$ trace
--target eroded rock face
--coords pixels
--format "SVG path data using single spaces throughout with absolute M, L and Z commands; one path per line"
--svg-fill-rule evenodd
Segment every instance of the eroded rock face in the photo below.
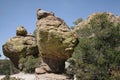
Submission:
M 56 72 L 57 73 L 62 72 L 64 71 L 65 63 L 66 60 L 71 57 L 74 50 L 74 47 L 77 45 L 78 41 L 76 36 L 75 33 L 71 32 L 71 31 L 64 21 L 61 19 L 53 15 L 55 13 L 51 13 L 43 11 L 38 10 L 37 15 L 37 20 L 38 18 L 36 25 L 36 30 L 37 42 L 40 54 L 44 63 L 46 63 L 50 68 L 52 72 Z
M 38 49 L 35 37 L 31 35 L 28 35 L 26 33 L 27 31 L 23 28 L 22 27 L 18 27 L 16 31 L 21 31 L 20 32 L 19 36 L 18 33 L 19 32 L 15 32 L 17 33 L 17 36 L 11 38 L 4 44 L 2 48 L 3 48 L 3 51 L 4 55 L 11 59 L 11 60 L 18 69 L 18 67 L 20 58 L 23 58 L 24 56 L 24 58 L 30 55 L 37 56 L 38 56 Z M 25 34 L 27 35 L 25 35 L 22 34 L 22 30 L 24 34 L 24 31 L 26 31 Z M 21 33 L 22 35 L 20 35 Z

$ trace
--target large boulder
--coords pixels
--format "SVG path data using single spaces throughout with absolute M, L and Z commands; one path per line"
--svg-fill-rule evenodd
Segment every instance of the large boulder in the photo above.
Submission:
M 2 46 L 4 55 L 8 57 L 9 59 L 10 57 L 10 59 L 18 69 L 19 64 L 19 60 L 22 58 L 26 58 L 27 56 L 32 55 L 36 57 L 37 57 L 39 52 L 38 53 L 38 49 L 35 37 L 31 35 L 27 35 L 27 32 L 25 28 L 23 27 L 18 27 L 16 31 L 16 36 L 11 38 Z
M 65 63 L 66 60 L 72 56 L 74 49 L 75 46 L 77 45 L 78 41 L 76 36 L 74 32 L 72 32 L 63 20 L 53 15 L 55 14 L 51 12 L 47 12 L 39 9 L 37 12 L 37 20 L 38 18 L 36 25 L 36 35 L 38 47 L 39 51 L 43 61 L 43 63 L 46 63 L 50 68 L 51 72 L 60 73 L 64 71 Z

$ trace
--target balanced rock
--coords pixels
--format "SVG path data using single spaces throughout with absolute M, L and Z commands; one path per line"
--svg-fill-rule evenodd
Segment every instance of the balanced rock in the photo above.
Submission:
M 41 9 L 38 9 L 37 12 L 37 18 L 38 20 L 49 15 L 54 15 L 54 13 L 52 12 L 48 12 Z
M 50 13 L 45 11 L 42 13 L 43 12 L 39 10 L 37 13 L 37 20 L 38 18 L 36 25 L 36 35 L 38 47 L 39 51 L 43 61 L 43 63 L 45 63 L 49 66 L 51 71 L 56 73 L 60 73 L 64 71 L 65 63 L 66 60 L 72 56 L 74 49 L 75 46 L 77 45 L 78 41 L 76 36 L 74 32 L 72 32 L 63 20 L 53 15 L 55 13 Z
M 27 31 L 23 26 L 19 26 L 16 31 L 16 35 L 19 36 L 26 36 L 27 35 Z
M 30 35 L 25 35 L 27 36 L 23 35 L 22 37 L 21 33 L 19 34 L 19 32 L 19 31 L 24 32 L 24 31 L 27 32 L 23 27 L 21 27 L 17 28 L 16 32 L 17 34 L 17 36 L 10 38 L 6 43 L 2 46 L 4 55 L 8 57 L 12 61 L 16 68 L 17 67 L 18 69 L 19 61 L 20 59 L 24 57 L 25 59 L 25 57 L 30 55 L 37 56 L 39 52 L 38 51 L 36 40 L 34 36 Z M 19 37 L 18 35 L 19 35 L 20 35 Z

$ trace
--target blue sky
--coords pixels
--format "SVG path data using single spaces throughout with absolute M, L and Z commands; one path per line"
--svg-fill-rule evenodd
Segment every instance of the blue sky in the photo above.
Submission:
M 55 14 L 57 16 L 63 19 L 69 26 L 73 25 L 72 22 L 76 20 L 76 19 L 80 17 L 84 19 L 88 17 L 88 15 L 89 15 L 96 12 L 111 12 L 117 15 L 120 15 L 120 0 L 0 0 L 0 54 L 2 54 L 2 57 L 0 58 L 4 58 L 2 51 L 2 46 L 10 37 L 14 37 L 16 32 L 16 28 L 21 25 L 25 27 L 28 31 L 29 33 L 33 33 L 34 29 L 35 31 L 36 17 L 36 10 L 39 8 L 49 11 L 53 11 Z

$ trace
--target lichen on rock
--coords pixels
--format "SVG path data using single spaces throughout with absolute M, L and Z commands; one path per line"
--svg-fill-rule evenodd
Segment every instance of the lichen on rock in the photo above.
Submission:
M 70 30 L 70 29 L 63 20 L 55 16 L 53 12 L 49 12 L 39 9 L 38 8 L 37 15 L 37 20 L 35 33 L 35 37 L 27 34 L 27 30 L 22 26 L 18 27 L 16 31 L 16 36 L 9 39 L 3 46 L 3 51 L 4 55 L 11 59 L 11 60 L 15 65 L 18 68 L 19 65 L 21 70 L 21 65 L 24 65 L 20 63 L 18 63 L 22 61 L 19 59 L 23 59 L 30 55 L 35 56 L 41 55 L 40 56 L 42 59 L 42 64 L 41 64 L 40 67 L 41 68 L 36 68 L 36 72 L 39 73 L 39 71 L 45 72 L 49 72 L 60 73 L 64 72 L 65 62 L 66 60 L 72 56 L 74 49 L 75 46 L 77 45 L 78 41 L 76 34 Z M 44 64 L 46 65 L 42 66 L 44 65 L 41 65 Z
M 38 56 L 38 54 L 39 54 L 37 45 L 35 37 L 31 35 L 27 35 L 26 32 L 27 32 L 25 28 L 23 27 L 18 27 L 16 31 L 17 35 L 16 33 L 16 36 L 9 39 L 8 40 L 3 46 L 2 45 L 4 55 L 8 57 L 9 59 L 10 57 L 10 60 L 14 63 L 15 67 L 17 67 L 18 69 L 19 61 L 21 58 L 29 56 L 29 55 Z
M 26 36 L 27 34 L 27 30 L 22 26 L 18 26 L 20 27 L 17 27 L 16 31 L 16 35 L 19 36 Z
M 56 73 L 60 73 L 64 71 L 65 63 L 66 60 L 71 57 L 74 50 L 74 48 L 77 44 L 78 42 L 77 37 L 76 37 L 74 32 L 72 32 L 63 20 L 53 15 L 50 14 L 52 13 L 46 12 L 41 13 L 39 11 L 36 13 L 40 15 L 37 15 L 38 19 L 36 25 L 36 36 L 38 48 L 43 61 L 45 63 L 50 67 L 51 71 Z M 39 18 L 40 17 L 42 18 Z

